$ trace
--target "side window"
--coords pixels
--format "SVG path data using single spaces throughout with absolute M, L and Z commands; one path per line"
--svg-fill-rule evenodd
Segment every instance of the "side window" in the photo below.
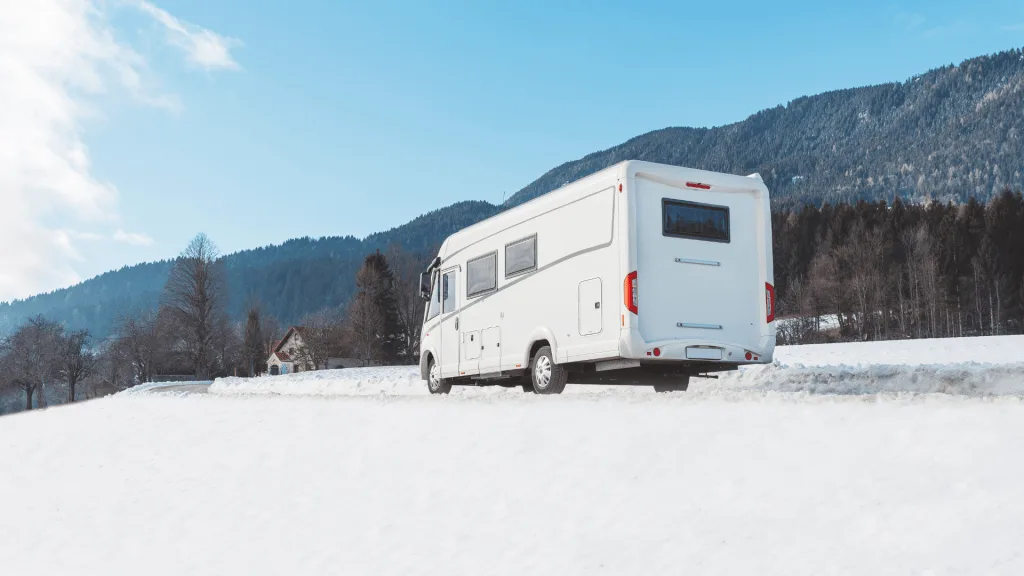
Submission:
M 507 244 L 505 248 L 505 276 L 506 278 L 518 275 L 536 269 L 537 263 L 537 236 L 536 235 Z
M 467 265 L 467 298 L 473 297 L 496 289 L 497 271 L 497 253 L 496 251 L 469 261 Z
M 440 287 L 439 276 L 435 273 L 430 301 L 428 303 L 428 307 L 426 319 L 428 321 L 438 315 L 440 311 Z
M 456 289 L 457 285 L 456 278 L 456 270 L 452 270 L 442 275 L 442 312 L 446 314 L 456 310 Z

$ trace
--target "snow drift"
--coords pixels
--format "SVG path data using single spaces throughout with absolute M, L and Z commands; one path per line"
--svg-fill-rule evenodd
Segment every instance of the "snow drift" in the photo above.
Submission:
M 975 396 L 1000 395 L 1024 395 L 1024 336 L 896 341 L 779 347 L 773 365 L 754 366 L 722 375 L 716 380 L 692 379 L 690 394 L 711 394 L 729 391 L 806 393 L 819 394 L 938 393 Z M 251 378 L 219 378 L 210 388 L 211 393 L 229 395 L 260 394 L 305 396 L 426 395 L 427 391 L 416 367 L 389 367 L 385 368 L 359 368 Z M 645 395 L 654 393 L 649 387 L 608 387 L 571 385 L 565 390 L 567 394 Z M 521 393 L 519 388 L 459 386 L 452 393 L 460 396 L 480 396 Z

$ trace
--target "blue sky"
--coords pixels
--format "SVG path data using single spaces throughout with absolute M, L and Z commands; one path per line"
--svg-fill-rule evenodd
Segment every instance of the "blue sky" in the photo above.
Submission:
M 104 90 L 87 96 L 92 112 L 76 122 L 94 179 L 116 189 L 116 202 L 106 204 L 117 222 L 94 225 L 123 232 L 115 242 L 59 209 L 34 213 L 50 227 L 82 231 L 64 272 L 38 282 L 14 277 L 4 298 L 52 288 L 127 264 L 175 256 L 196 232 L 207 232 L 225 253 L 302 236 L 364 235 L 404 223 L 425 212 L 464 199 L 501 200 L 558 164 L 665 126 L 713 126 L 741 120 L 758 110 L 826 90 L 901 80 L 939 65 L 1024 45 L 1024 4 L 1018 0 L 903 2 L 557 2 L 343 2 L 339 1 L 159 0 L 156 5 L 196 34 L 210 32 L 231 53 L 226 65 L 207 65 L 200 59 L 182 57 L 181 44 L 153 11 L 126 9 L 139 0 L 95 0 L 114 39 L 137 55 L 144 90 Z

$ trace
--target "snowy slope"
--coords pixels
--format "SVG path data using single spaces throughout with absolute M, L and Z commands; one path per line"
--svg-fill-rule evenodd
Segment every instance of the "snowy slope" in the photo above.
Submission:
M 820 355 L 804 347 L 780 350 L 780 363 L 717 381 L 697 381 L 689 394 L 656 395 L 646 390 L 575 387 L 562 397 L 541 397 L 503 388 L 463 388 L 449 397 L 429 397 L 413 368 L 363 369 L 213 383 L 214 394 L 163 394 L 156 387 L 71 406 L 0 418 L 0 494 L 0 574 L 448 574 L 935 574 L 1024 574 L 1024 525 L 1024 392 L 1022 359 L 998 339 L 976 341 L 891 343 L 883 364 L 867 364 L 875 352 L 858 345 L 823 351 L 831 365 L 809 366 Z M 984 363 L 937 362 L 938 356 L 971 349 Z M 918 366 L 890 364 L 901 355 L 923 359 Z M 956 385 L 956 381 L 989 382 L 987 389 Z
M 0 520 L 0 564 L 5 574 L 558 574 L 1024 574 L 1024 491 L 1019 480 L 1024 471 L 1024 404 L 1018 399 L 987 400 L 932 396 L 910 399 L 767 396 L 713 397 L 518 397 L 497 403 L 467 398 L 227 398 L 215 396 L 125 396 L 0 419 L 0 491 L 7 496 Z

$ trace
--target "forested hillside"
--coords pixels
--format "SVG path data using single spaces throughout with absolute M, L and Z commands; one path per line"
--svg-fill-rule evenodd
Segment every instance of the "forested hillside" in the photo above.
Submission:
M 901 198 L 966 201 L 971 196 L 986 200 L 1005 187 L 1019 188 L 1024 182 L 1024 51 L 1013 50 L 934 70 L 904 82 L 836 91 L 797 99 L 786 105 L 762 111 L 741 122 L 711 129 L 668 128 L 639 136 L 621 145 L 557 167 L 509 198 L 509 204 L 518 204 L 622 160 L 635 159 L 741 174 L 760 172 L 778 205 Z
M 421 216 L 407 224 L 360 240 L 354 237 L 300 238 L 277 245 L 243 251 L 225 256 L 230 312 L 235 319 L 240 319 L 250 299 L 259 300 L 265 313 L 287 324 L 295 322 L 308 312 L 345 304 L 355 291 L 355 275 L 367 254 L 377 249 L 385 250 L 392 244 L 399 244 L 425 260 L 434 255 L 446 235 L 498 213 L 499 207 L 483 202 L 463 202 Z M 66 324 L 70 330 L 86 329 L 100 339 L 109 334 L 118 317 L 143 309 L 156 307 L 172 262 L 157 262 L 137 265 L 106 273 L 75 286 L 11 303 L 0 303 L 0 335 L 10 332 L 27 318 L 40 314 Z
M 350 237 L 304 238 L 226 256 L 232 312 L 238 319 L 248 298 L 259 298 L 266 312 L 289 324 L 308 312 L 345 303 L 353 294 L 355 273 L 367 253 L 396 242 L 410 252 L 429 256 L 448 234 L 622 160 L 637 159 L 742 174 L 760 172 L 772 191 L 774 209 L 780 211 L 829 202 L 902 198 L 914 203 L 926 199 L 963 203 L 973 197 L 985 203 L 1003 188 L 1021 189 L 1024 182 L 1024 51 L 1013 50 L 934 70 L 903 82 L 831 92 L 804 98 L 755 114 L 742 122 L 710 129 L 668 128 L 639 136 L 621 145 L 556 167 L 512 196 L 502 207 L 483 202 L 462 202 L 428 213 L 402 226 L 361 239 Z M 74 287 L 0 306 L 0 335 L 38 313 L 101 337 L 107 334 L 117 314 L 155 305 L 170 266 L 167 261 L 129 267 L 99 276 Z

